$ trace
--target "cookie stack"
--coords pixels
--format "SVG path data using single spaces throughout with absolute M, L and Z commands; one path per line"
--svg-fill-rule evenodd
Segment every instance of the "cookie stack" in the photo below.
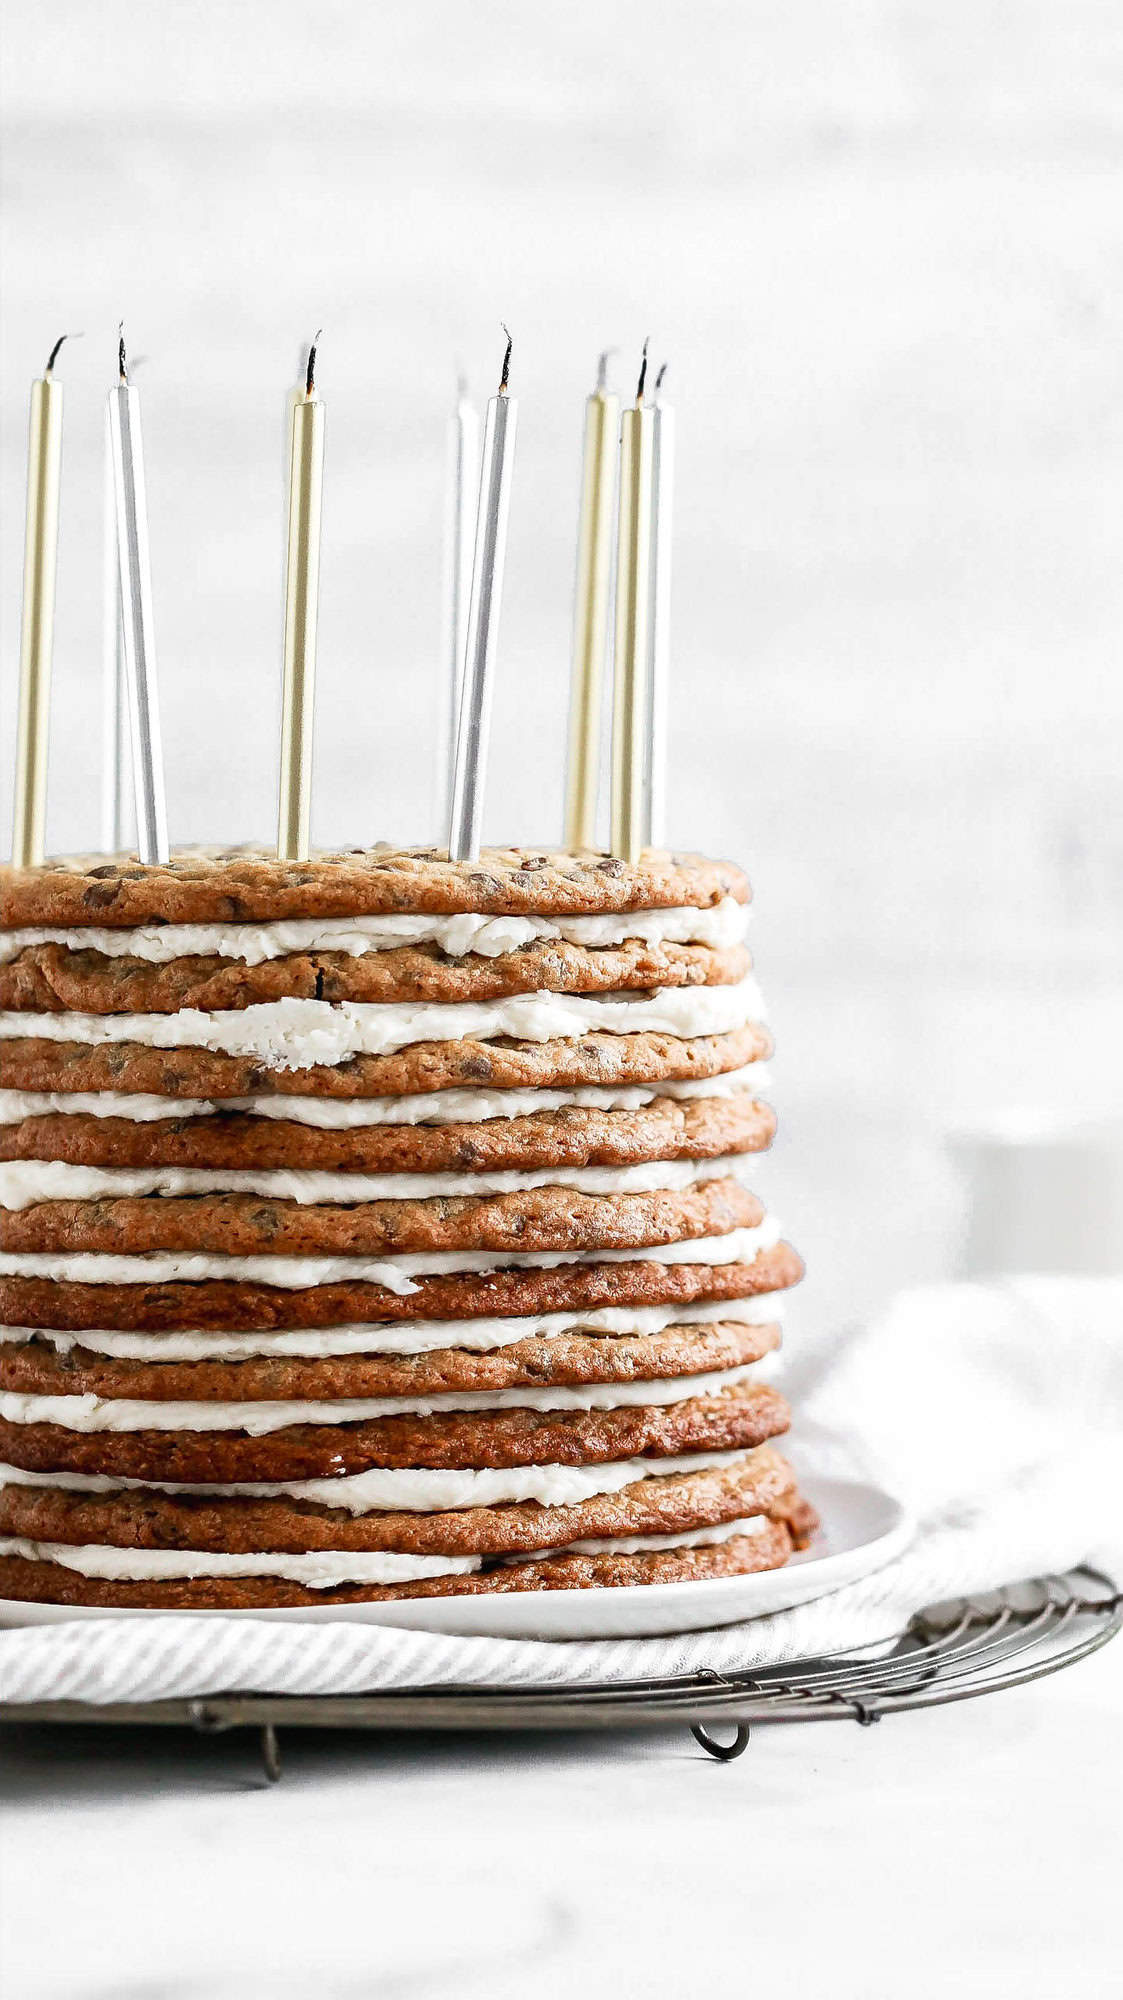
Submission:
M 810 1536 L 815 1520 L 772 1440 L 788 1427 L 788 1408 L 768 1378 L 784 1292 L 802 1268 L 752 1189 L 754 1163 L 775 1125 L 762 1094 L 770 1045 L 744 942 L 748 884 L 731 865 L 650 851 L 637 866 L 597 855 L 496 849 L 465 865 L 428 850 L 377 848 L 288 863 L 245 848 L 181 852 L 165 867 L 96 857 L 0 871 L 0 1598 L 100 1606 L 246 1608 L 699 1580 L 778 1567 Z

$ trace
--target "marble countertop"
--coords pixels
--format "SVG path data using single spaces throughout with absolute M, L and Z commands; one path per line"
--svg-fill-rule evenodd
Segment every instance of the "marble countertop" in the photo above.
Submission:
M 615 1738 L 369 1737 L 292 1732 L 282 1737 L 283 1781 L 265 1786 L 253 1734 L 217 1739 L 113 1728 L 0 1729 L 0 1979 L 6 2000 L 343 2000 L 375 1993 L 428 2000 L 465 1996 L 723 1995 L 763 1987 L 841 2000 L 929 2000 L 942 1995 L 1094 2000 L 1118 1993 L 1117 1887 L 1123 1854 L 1116 1790 L 1106 1777 L 1123 1716 L 1118 1646 L 1054 1678 L 996 1697 L 888 1719 L 865 1731 L 848 1723 L 758 1730 L 740 1761 L 715 1765 L 683 1730 Z

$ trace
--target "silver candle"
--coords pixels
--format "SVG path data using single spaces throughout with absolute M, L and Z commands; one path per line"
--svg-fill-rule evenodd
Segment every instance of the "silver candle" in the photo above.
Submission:
M 612 744 L 611 844 L 612 854 L 633 864 L 639 860 L 645 844 L 643 807 L 648 718 L 647 683 L 651 536 L 651 442 L 654 412 L 645 401 L 647 346 L 645 342 L 634 407 L 624 411 L 621 422 Z
M 465 666 L 457 732 L 449 838 L 450 860 L 478 860 L 490 721 L 493 674 L 501 600 L 518 404 L 507 392 L 512 343 L 508 333 L 499 389 L 487 406 L 465 657 Z
M 128 383 L 124 336 L 119 343 L 119 384 L 108 394 L 125 674 L 128 690 L 139 859 L 146 864 L 163 863 L 169 859 L 158 693 L 139 392 Z
M 665 363 L 656 377 L 652 425 L 652 499 L 649 583 L 646 751 L 642 812 L 642 838 L 645 846 L 662 847 L 665 843 L 671 546 L 674 472 L 674 412 L 662 401 L 662 386 L 666 373 Z

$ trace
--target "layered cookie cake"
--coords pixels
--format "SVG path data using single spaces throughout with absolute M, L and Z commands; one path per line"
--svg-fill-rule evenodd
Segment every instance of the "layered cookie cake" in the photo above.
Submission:
M 755 1164 L 775 1125 L 764 1098 L 769 1041 L 744 941 L 748 883 L 732 865 L 650 851 L 636 867 L 600 855 L 501 850 L 461 865 L 433 851 L 378 848 L 286 863 L 254 850 L 181 852 L 165 867 L 99 857 L 0 871 L 0 1598 L 81 1605 L 174 1608 L 268 1607 L 701 1580 L 779 1567 L 815 1525 L 775 1444 L 790 1415 L 771 1378 L 783 1296 L 802 1268 L 753 1190 Z

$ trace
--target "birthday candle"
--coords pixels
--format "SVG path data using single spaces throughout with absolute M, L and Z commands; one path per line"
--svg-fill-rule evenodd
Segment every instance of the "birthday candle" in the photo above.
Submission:
M 448 423 L 442 646 L 443 708 L 438 748 L 437 793 L 440 817 L 447 824 L 451 814 L 454 767 L 466 646 L 479 485 L 479 415 L 469 400 L 464 377 L 459 378 L 456 407 Z
M 665 822 L 672 514 L 674 471 L 674 412 L 662 401 L 661 390 L 666 373 L 665 363 L 656 377 L 652 425 L 652 488 L 647 681 L 645 690 L 647 703 L 642 836 L 644 845 L 662 847 L 665 842 Z
M 643 776 L 646 756 L 645 739 L 648 716 L 645 687 L 648 663 L 649 596 L 651 519 L 652 411 L 644 405 L 648 346 L 645 342 L 634 408 L 624 412 L 621 428 L 613 719 L 611 845 L 613 855 L 633 863 L 639 859 L 643 846 Z
M 126 848 L 126 776 L 129 754 L 129 711 L 123 652 L 112 445 L 107 409 L 105 429 L 103 519 L 102 640 L 102 744 L 101 847 L 108 853 L 120 853 Z
M 619 400 L 606 389 L 608 351 L 599 357 L 596 387 L 586 402 L 582 480 L 575 598 L 564 842 L 571 852 L 595 846 L 602 679 L 607 646 L 610 577 L 612 554 L 612 504 L 615 454 L 619 420 Z
M 19 867 L 37 866 L 43 861 L 50 682 L 52 656 L 62 431 L 62 389 L 52 372 L 65 335 L 54 345 L 42 377 L 31 385 L 25 544 L 12 862 Z
M 283 665 L 282 722 L 277 853 L 281 860 L 305 860 L 309 856 L 311 788 L 325 422 L 325 408 L 314 385 L 318 333 L 310 348 L 303 396 L 292 405 L 292 416 Z
M 508 333 L 499 389 L 487 406 L 462 693 L 458 726 L 448 852 L 451 860 L 478 860 L 490 721 L 493 676 L 502 590 L 518 403 L 508 392 L 512 340 Z
M 123 331 L 118 349 L 119 383 L 109 394 L 108 406 L 113 471 L 124 663 L 128 690 L 139 859 L 148 864 L 167 862 L 169 856 L 159 709 L 139 390 L 129 384 Z

